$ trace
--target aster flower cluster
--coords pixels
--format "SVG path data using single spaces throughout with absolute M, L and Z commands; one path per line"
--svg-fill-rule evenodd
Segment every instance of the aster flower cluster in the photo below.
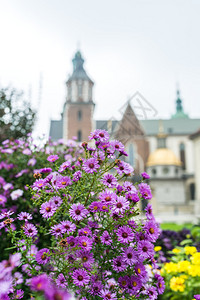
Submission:
M 3 250 L 9 246 L 10 240 L 7 236 L 8 226 L 11 226 L 12 230 L 17 230 L 19 227 L 22 219 L 31 221 L 27 213 L 32 214 L 32 217 L 35 223 L 41 222 L 41 214 L 32 206 L 31 195 L 28 189 L 27 185 L 32 185 L 36 178 L 38 181 L 38 185 L 42 184 L 39 179 L 51 173 L 57 162 L 63 170 L 68 167 L 82 155 L 83 149 L 74 141 L 70 141 L 66 142 L 62 141 L 54 142 L 49 141 L 40 145 L 35 145 L 30 133 L 25 139 L 15 140 L 5 140 L 0 146 L 0 228 L 0 232 L 2 243 L 0 243 L 0 247 L 1 259 L 7 259 L 7 252 Z M 7 221 L 3 218 L 4 214 L 9 214 L 9 211 L 15 213 L 15 216 L 23 212 L 23 214 L 15 219 L 15 221 L 7 215 Z M 61 188 L 70 183 L 69 178 L 64 178 L 58 187 Z M 59 200 L 53 198 L 51 202 L 54 201 L 55 205 L 59 205 Z M 59 161 L 55 159 L 59 156 Z M 74 176 L 80 176 L 80 173 Z
M 59 155 L 51 155 L 46 159 L 52 165 L 52 171 L 48 173 L 43 172 L 41 177 L 34 182 L 31 189 L 33 203 L 39 212 L 43 223 L 35 223 L 30 213 L 21 212 L 16 219 L 21 222 L 21 229 L 13 234 L 13 230 L 9 227 L 9 232 L 16 244 L 24 262 L 22 268 L 27 277 L 26 282 L 32 286 L 36 286 L 35 290 L 45 291 L 49 281 L 53 282 L 56 289 L 60 291 L 59 297 L 50 299 L 67 299 L 67 290 L 73 291 L 78 299 L 157 299 L 158 295 L 164 292 L 164 281 L 157 270 L 157 266 L 154 256 L 154 245 L 159 235 L 160 231 L 153 216 L 151 204 L 147 205 L 145 217 L 141 217 L 139 206 L 140 201 L 148 200 L 152 197 L 150 187 L 145 181 L 148 177 L 146 173 L 141 175 L 139 183 L 133 184 L 131 180 L 134 173 L 133 167 L 123 160 L 123 156 L 127 156 L 124 146 L 118 141 L 109 141 L 109 133 L 103 130 L 95 130 L 89 137 L 91 143 L 82 143 L 83 155 L 73 160 L 66 157 L 66 161 L 59 164 Z M 48 241 L 44 245 L 42 238 L 48 236 Z

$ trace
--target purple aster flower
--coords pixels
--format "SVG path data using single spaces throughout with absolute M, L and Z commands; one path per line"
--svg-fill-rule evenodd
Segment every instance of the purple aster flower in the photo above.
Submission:
M 99 281 L 94 281 L 93 283 L 92 281 L 91 287 L 90 291 L 89 289 L 90 294 L 95 295 L 99 295 L 99 294 L 103 287 L 102 283 Z M 84 300 L 82 297 L 81 300 Z M 87 300 L 86 297 L 85 299 Z
M 32 244 L 30 248 L 27 252 L 27 257 L 29 260 L 29 257 L 32 258 L 35 256 L 38 251 L 38 249 L 33 243 L 33 246 Z
M 52 300 L 58 299 L 61 300 L 70 300 L 71 298 L 70 294 L 67 292 L 63 290 L 59 289 L 58 290 L 55 286 L 49 285 L 49 288 L 45 290 L 45 299 Z
M 12 200 L 16 200 L 23 195 L 23 191 L 20 189 L 16 189 L 18 190 L 14 190 L 10 195 Z
M 76 286 L 83 286 L 89 284 L 90 278 L 90 277 L 87 272 L 83 269 L 78 269 L 74 271 L 72 275 L 73 281 Z
M 30 281 L 31 288 L 32 290 L 37 291 L 42 291 L 46 290 L 47 286 L 48 288 L 49 281 L 48 283 L 48 278 L 46 274 L 42 274 L 40 275 L 39 275 L 35 277 L 31 278 L 31 283 Z
M 135 249 L 131 247 L 129 247 L 123 250 L 123 258 L 124 262 L 131 266 L 136 263 L 138 259 L 137 258 L 137 251 L 135 251 Z
M 1 261 L 0 264 L 1 277 L 2 277 L 7 274 L 11 272 L 12 272 L 12 270 L 16 267 L 20 265 L 21 255 L 20 253 L 16 253 L 12 255 L 10 255 L 8 260 Z
M 128 192 L 137 192 L 137 190 L 135 186 L 130 182 L 129 181 L 125 181 L 123 184 L 123 189 Z
M 126 198 L 122 196 L 118 196 L 120 197 L 117 197 L 117 199 L 113 200 L 111 204 L 112 204 L 112 211 L 117 214 L 123 213 L 121 214 L 123 214 L 125 210 L 129 209 L 129 203 L 126 199 Z
M 74 173 L 72 181 L 73 180 L 75 182 L 77 182 L 82 176 L 82 172 L 80 171 L 78 171 Z
M 160 232 L 157 226 L 154 221 L 149 220 L 151 221 L 146 222 L 144 226 L 144 231 L 145 229 L 146 236 L 149 241 L 154 242 L 156 241 L 160 233 Z
M 21 152 L 26 155 L 31 155 L 32 152 L 31 151 L 29 148 L 26 148 Z
M 135 193 L 132 192 L 128 192 L 125 196 L 127 200 L 130 200 L 128 201 L 136 203 L 140 201 L 140 199 L 136 191 Z
M 35 158 L 30 158 L 27 164 L 29 166 L 34 166 L 36 163 L 37 162 Z
M 50 258 L 50 250 L 48 248 L 44 248 L 40 250 L 39 250 L 36 255 L 36 260 L 38 264 L 47 264 L 49 262 Z
M 158 293 L 159 294 L 163 294 L 165 289 L 165 283 L 163 277 L 158 274 L 154 274 L 156 275 L 154 277 L 157 282 L 156 285 Z M 199 299 L 200 300 L 200 296 Z
M 7 218 L 8 218 L 15 212 L 8 210 L 10 211 L 5 211 L 0 214 L 0 219 Z
M 194 299 L 199 300 L 200 300 L 200 295 L 194 295 Z
M 91 173 L 91 174 L 98 171 L 96 170 L 101 166 L 98 164 L 98 160 L 94 159 L 96 158 L 91 158 L 89 159 L 88 159 L 83 162 L 83 167 L 82 165 L 83 170 L 87 173 Z
M 141 176 L 144 178 L 142 179 L 149 179 L 150 177 L 150 175 L 145 172 L 144 172 L 142 174 L 141 172 Z
M 83 264 L 83 267 L 87 267 L 86 268 L 91 266 L 94 262 L 95 261 L 93 255 L 94 254 L 90 252 L 85 250 L 79 250 L 77 253 L 77 258 L 78 256 L 81 260 Z
M 70 167 L 71 166 L 71 162 L 69 161 L 65 161 L 65 162 L 61 164 L 59 170 L 58 171 L 62 173 L 65 169 Z
M 15 299 L 22 299 L 24 295 L 24 291 L 20 289 L 18 290 L 16 290 Z
M 101 141 L 102 142 L 107 142 L 109 139 L 109 135 L 107 131 L 106 130 L 102 130 L 96 129 L 97 130 L 93 130 L 95 131 L 91 133 L 89 137 L 90 140 L 94 139 L 97 140 L 97 139 Z
M 86 227 L 82 228 L 78 230 L 78 235 L 80 236 L 84 236 L 82 235 L 87 236 L 92 236 L 92 232 L 90 228 L 89 227 Z
M 41 168 L 39 171 L 39 173 L 51 173 L 52 172 L 52 168 L 48 167 L 49 168 Z
M 33 237 L 37 235 L 38 231 L 34 225 L 30 223 L 25 223 L 24 227 L 24 231 L 25 235 L 29 237 Z
M 48 218 L 52 216 L 54 216 L 52 215 L 56 212 L 57 206 L 56 208 L 55 204 L 53 200 L 48 201 L 50 202 L 46 202 L 41 205 L 40 212 L 42 215 L 42 217 L 47 219 Z
M 72 182 L 70 178 L 71 177 L 65 176 L 60 176 L 56 181 L 56 187 L 59 189 L 64 188 L 72 184 Z
M 83 204 L 77 203 L 78 204 L 73 204 L 71 207 L 71 209 L 69 209 L 69 213 L 71 217 L 75 220 L 79 221 L 83 219 L 87 216 L 88 212 L 87 208 L 86 210 Z
M 136 263 L 134 267 L 135 272 L 138 277 L 144 282 L 146 282 L 148 279 L 148 274 L 145 267 L 142 263 Z
M 14 189 L 14 187 L 11 183 L 7 183 L 3 185 L 3 189 L 6 191 L 8 191 L 10 189 Z
M 74 232 L 76 229 L 76 225 L 73 223 L 69 221 L 63 221 L 59 224 L 61 224 L 63 233 L 67 232 L 66 233 Z
M 32 219 L 32 215 L 26 212 L 21 212 L 20 215 L 19 213 L 17 218 L 20 220 L 28 221 L 28 220 Z
M 139 191 L 144 199 L 148 199 L 147 200 L 152 198 L 151 190 L 149 185 L 146 183 L 141 183 L 138 185 Z
M 118 282 L 121 288 L 126 288 L 128 286 L 129 282 L 129 277 L 126 275 L 122 277 L 119 277 Z
M 117 196 L 114 192 L 108 190 L 101 192 L 99 195 L 99 199 L 104 203 L 108 204 L 112 202 L 113 200 L 117 199 Z
M 55 206 L 55 207 L 59 207 L 62 203 L 63 201 L 59 196 L 55 196 L 51 198 L 50 201 L 54 201 L 53 202 Z
M 19 178 L 20 177 L 24 174 L 28 173 L 30 171 L 27 169 L 23 169 L 25 170 L 22 170 L 15 175 L 16 178 Z
M 78 238 L 73 236 L 69 236 L 68 238 L 67 236 L 67 242 L 69 245 L 69 246 L 73 248 L 76 247 L 77 243 L 78 245 Z
M 56 224 L 58 225 L 54 225 L 50 231 L 51 235 L 58 237 L 63 235 L 64 231 L 63 226 L 62 228 L 62 224 Z
M 42 189 L 45 185 L 46 187 L 47 182 L 47 178 L 49 177 L 44 178 L 46 179 L 40 179 L 36 180 L 33 184 L 33 189 L 35 190 Z
M 98 211 L 99 211 L 99 210 L 101 207 L 101 203 L 96 201 L 94 202 L 92 202 L 89 207 L 89 211 L 94 212 L 94 213 Z
M 114 257 L 112 265 L 113 269 L 114 270 L 118 273 L 119 272 L 123 272 L 127 267 L 121 256 L 119 256 L 115 258 Z
M 138 253 L 139 257 L 142 257 L 144 259 L 150 258 L 154 256 L 154 245 L 150 242 L 145 240 L 141 240 L 143 241 L 138 242 Z
M 125 174 L 127 175 L 132 174 L 134 170 L 133 167 L 129 164 L 123 161 L 120 161 L 115 168 L 116 169 L 118 174 L 121 175 Z
M 116 300 L 117 298 L 117 297 L 116 293 L 114 293 L 111 291 L 107 289 L 102 289 L 99 294 L 102 299 L 106 300 L 110 299 L 108 300 Z
M 120 227 L 117 232 L 118 240 L 122 243 L 128 243 L 132 241 L 133 241 L 134 237 L 134 233 L 133 233 L 131 228 L 129 226 L 125 226 L 125 225 L 121 227 Z
M 129 283 L 128 288 L 130 285 L 131 291 L 133 294 L 134 294 L 140 290 L 142 286 L 142 282 L 141 282 L 140 278 L 139 278 L 136 276 L 132 275 L 129 280 Z
M 105 174 L 102 179 L 102 183 L 110 188 L 114 188 L 117 184 L 117 180 L 116 177 L 111 174 L 107 173 L 109 174 Z
M 101 237 L 100 238 L 102 243 L 107 245 L 111 245 L 113 241 L 112 240 L 108 232 L 109 231 L 104 231 Z
M 153 209 L 151 204 L 149 203 L 148 203 L 145 209 L 146 213 L 146 214 L 147 219 L 151 220 L 150 219 L 154 220 Z
M 155 287 L 153 286 L 148 286 L 146 289 L 145 294 L 148 295 L 149 299 L 149 300 L 153 300 L 157 299 L 158 294 Z
M 124 145 L 120 142 L 117 140 L 113 140 L 115 141 L 111 141 L 110 144 L 111 148 L 115 151 L 120 151 L 118 152 L 124 151 Z
M 92 248 L 93 243 L 91 239 L 86 236 L 81 236 L 79 239 L 79 244 L 81 248 L 85 250 L 90 251 Z
M 58 155 L 51 155 L 47 157 L 47 160 L 50 162 L 54 162 L 59 159 Z
M 4 195 L 0 195 L 0 205 L 6 206 L 5 205 L 6 201 L 7 203 L 7 199 Z
M 16 285 L 21 284 L 23 281 L 23 275 L 21 273 L 17 272 L 15 272 L 13 276 L 13 284 Z
M 60 273 L 57 278 L 56 281 L 57 286 L 61 288 L 66 288 L 67 286 L 67 281 L 62 273 Z

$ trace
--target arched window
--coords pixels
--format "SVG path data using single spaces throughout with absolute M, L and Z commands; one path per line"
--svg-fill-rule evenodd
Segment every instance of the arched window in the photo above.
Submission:
M 77 114 L 77 117 L 79 121 L 82 120 L 82 111 L 80 109 Z
M 82 97 L 82 82 L 79 82 L 78 85 L 78 96 L 81 97 Z
M 77 134 L 78 142 L 81 142 L 82 140 L 82 133 L 80 129 Z
M 190 185 L 190 198 L 191 200 L 195 200 L 195 185 L 196 184 L 192 183 Z
M 129 157 L 129 162 L 131 166 L 134 166 L 135 162 L 135 157 L 134 148 L 133 144 L 129 144 L 129 149 L 128 150 L 129 154 L 128 159 Z
M 182 167 L 184 171 L 186 168 L 185 153 L 185 144 L 183 143 L 182 142 L 179 146 L 180 159 L 182 163 Z

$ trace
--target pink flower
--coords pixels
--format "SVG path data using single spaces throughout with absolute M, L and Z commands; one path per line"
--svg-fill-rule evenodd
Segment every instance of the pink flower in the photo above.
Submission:
M 14 190 L 10 195 L 12 200 L 16 200 L 23 195 L 23 191 L 20 189 L 16 189 L 18 190 Z

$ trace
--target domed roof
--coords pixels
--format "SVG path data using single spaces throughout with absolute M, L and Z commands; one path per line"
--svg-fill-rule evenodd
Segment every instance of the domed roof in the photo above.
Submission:
M 164 165 L 170 165 L 181 166 L 182 164 L 181 162 L 171 150 L 166 148 L 159 148 L 149 155 L 147 163 L 147 166 Z

